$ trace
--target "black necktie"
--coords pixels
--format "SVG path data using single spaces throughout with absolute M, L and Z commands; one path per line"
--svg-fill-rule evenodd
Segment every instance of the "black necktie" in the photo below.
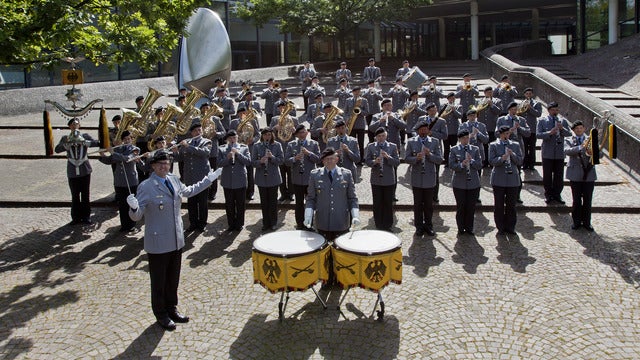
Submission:
M 174 194 L 174 189 L 173 187 L 168 179 L 165 179 L 165 184 L 173 196 L 175 193 Z
M 333 180 L 332 171 L 328 171 L 327 173 L 330 181 L 332 184 Z

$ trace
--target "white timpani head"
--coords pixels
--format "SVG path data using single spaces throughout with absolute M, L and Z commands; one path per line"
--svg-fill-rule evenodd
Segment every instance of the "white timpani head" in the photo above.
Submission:
M 294 230 L 295 231 L 282 231 L 270 233 L 262 236 L 255 240 L 253 244 L 254 249 L 260 252 L 276 256 L 293 256 L 300 255 L 312 252 L 321 248 L 326 242 L 323 236 L 314 232 Z
M 351 252 L 356 253 L 369 255 L 374 254 L 384 253 L 401 247 L 401 242 L 399 238 L 393 234 L 385 231 L 373 230 L 363 230 L 345 234 L 339 237 L 335 241 L 335 245 L 340 249 Z

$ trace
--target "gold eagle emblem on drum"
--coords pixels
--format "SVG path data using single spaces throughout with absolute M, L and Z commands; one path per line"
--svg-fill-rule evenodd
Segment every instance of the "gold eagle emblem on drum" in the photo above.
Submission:
M 267 281 L 271 283 L 277 283 L 279 278 L 281 274 L 281 270 L 276 260 L 266 259 L 264 260 L 262 268 Z
M 382 260 L 377 259 L 370 262 L 369 263 L 364 271 L 368 279 L 373 282 L 379 282 L 383 280 L 386 272 L 387 267 Z

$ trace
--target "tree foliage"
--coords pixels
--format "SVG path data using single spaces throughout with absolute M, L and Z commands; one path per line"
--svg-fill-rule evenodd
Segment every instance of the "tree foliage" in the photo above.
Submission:
M 203 0 L 156 0 L 152 1 L 136 0 L 0 0 L 0 23 L 3 24 L 0 33 L 0 63 L 30 67 L 37 65 L 48 66 L 56 64 L 60 59 L 68 57 L 85 57 L 97 65 L 106 64 L 111 66 L 128 62 L 136 62 L 145 69 L 150 69 L 160 61 L 167 61 L 177 44 L 179 37 L 183 32 L 188 19 L 196 8 L 207 3 Z

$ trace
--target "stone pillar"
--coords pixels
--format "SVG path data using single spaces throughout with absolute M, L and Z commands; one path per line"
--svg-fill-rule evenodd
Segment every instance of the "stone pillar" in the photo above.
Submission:
M 535 8 L 534 7 L 531 11 L 531 40 L 539 40 L 540 35 L 539 34 L 539 9 Z
M 608 43 L 611 44 L 618 42 L 618 15 L 619 11 L 618 6 L 618 0 L 609 0 L 608 13 L 608 35 L 609 33 L 608 39 Z
M 438 53 L 439 58 L 443 58 L 442 59 L 446 58 L 446 28 L 445 19 L 443 18 L 438 18 L 438 42 L 439 46 Z
M 471 60 L 479 60 L 479 31 L 478 8 L 478 0 L 472 0 L 470 4 L 470 11 L 471 15 L 470 19 L 471 31 Z
M 300 38 L 300 45 L 299 52 L 300 56 L 299 61 L 300 63 L 304 63 L 306 61 L 311 61 L 310 56 L 310 37 L 307 35 L 302 35 Z
M 380 62 L 381 60 L 381 29 L 380 22 L 375 20 L 374 25 L 373 33 L 374 47 L 374 58 L 376 62 Z

